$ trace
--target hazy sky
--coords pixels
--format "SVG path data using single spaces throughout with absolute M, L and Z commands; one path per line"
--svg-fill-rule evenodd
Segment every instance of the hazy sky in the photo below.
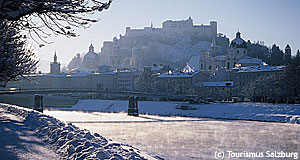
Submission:
M 149 25 L 152 21 L 155 28 L 161 27 L 162 22 L 166 20 L 178 20 L 187 19 L 190 15 L 196 24 L 208 24 L 212 20 L 218 21 L 218 33 L 223 33 L 232 40 L 235 36 L 236 31 L 239 29 L 242 34 L 242 39 L 254 41 L 264 41 L 267 46 L 272 46 L 275 42 L 282 50 L 289 43 L 292 49 L 292 54 L 295 54 L 297 49 L 300 49 L 300 0 L 114 0 L 110 9 L 92 16 L 102 19 L 87 29 L 79 29 L 77 33 L 79 33 L 81 37 L 73 38 L 66 38 L 61 36 L 53 37 L 49 40 L 55 43 L 41 48 L 37 48 L 38 56 L 41 60 L 52 61 L 55 49 L 57 53 L 58 59 L 61 63 L 67 64 L 77 53 L 86 53 L 91 42 L 92 42 L 97 52 L 101 49 L 103 41 L 111 40 L 120 34 L 124 35 L 126 26 L 134 28 L 142 28 Z M 48 66 L 42 66 L 44 72 L 49 72 Z

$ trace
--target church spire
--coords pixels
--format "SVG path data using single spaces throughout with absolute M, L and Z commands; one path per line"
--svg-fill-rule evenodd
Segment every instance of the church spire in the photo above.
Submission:
M 241 33 L 239 32 L 239 28 L 238 31 L 236 34 L 236 38 L 241 38 Z
M 91 44 L 89 47 L 89 52 L 94 52 L 94 46 L 92 45 L 92 41 Z
M 60 64 L 61 63 L 57 62 L 57 57 L 56 50 L 53 58 L 54 59 L 53 62 L 50 63 L 50 73 L 53 74 L 59 74 L 60 72 Z
M 241 38 L 241 34 L 239 30 L 239 27 L 238 30 L 236 34 L 236 38 Z
M 54 63 L 57 63 L 57 59 L 56 50 L 55 52 L 54 59 Z

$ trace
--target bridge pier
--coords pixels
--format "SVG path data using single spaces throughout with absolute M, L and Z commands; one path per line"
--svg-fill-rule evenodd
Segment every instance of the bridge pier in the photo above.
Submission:
M 128 116 L 139 116 L 138 109 L 138 102 L 137 98 L 139 97 L 129 96 L 129 101 L 128 112 Z
M 34 108 L 33 109 L 35 110 L 43 113 L 43 96 L 41 95 L 35 95 L 34 100 Z

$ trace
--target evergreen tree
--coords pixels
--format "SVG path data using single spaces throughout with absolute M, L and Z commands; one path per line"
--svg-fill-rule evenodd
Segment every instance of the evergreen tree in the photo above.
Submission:
M 247 48 L 248 56 L 255 58 L 258 58 L 263 60 L 263 61 L 268 63 L 269 59 L 268 58 L 270 54 L 270 51 L 268 47 L 258 42 L 251 43 L 249 40 L 247 43 Z
M 270 59 L 269 64 L 273 66 L 275 66 L 284 64 L 283 53 L 279 48 L 280 47 L 275 45 L 277 44 L 274 44 L 271 49 Z
M 300 59 L 300 52 L 298 48 L 296 55 L 296 59 Z
M 296 58 L 296 59 L 291 60 L 287 65 L 284 71 L 283 76 L 284 78 L 282 82 L 283 90 L 285 95 L 291 99 L 290 101 L 295 101 L 297 98 L 299 101 L 300 96 L 300 92 L 299 88 L 300 84 L 300 58 Z
M 290 63 L 291 57 L 291 51 L 292 53 L 291 48 L 288 43 L 287 46 L 285 47 L 284 60 L 286 65 L 289 61 Z

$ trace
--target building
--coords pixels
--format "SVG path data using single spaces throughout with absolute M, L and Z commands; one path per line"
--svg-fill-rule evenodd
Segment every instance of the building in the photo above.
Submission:
M 260 66 L 264 65 L 264 63 L 261 59 L 249 57 L 250 56 L 246 56 L 241 59 L 237 61 L 238 65 L 238 66 L 245 67 L 256 66 Z
M 94 66 L 105 65 L 112 66 L 112 69 L 141 69 L 145 66 L 151 66 L 154 64 L 166 64 L 176 68 L 182 68 L 190 58 L 190 57 L 204 55 L 209 50 L 213 51 L 213 56 L 226 55 L 229 49 L 229 39 L 224 35 L 217 31 L 217 21 L 211 21 L 206 25 L 203 24 L 197 25 L 193 23 L 193 20 L 190 16 L 188 19 L 176 21 L 172 20 L 167 20 L 162 23 L 162 28 L 154 28 L 152 22 L 149 27 L 145 27 L 141 29 L 133 29 L 130 27 L 126 27 L 125 34 L 118 37 L 114 37 L 112 41 L 104 41 L 100 53 L 96 53 L 92 44 L 89 48 L 89 52 L 82 57 L 81 62 L 78 62 L 78 56 L 73 58 L 73 60 L 69 63 L 68 68 L 75 71 L 90 71 L 96 67 Z
M 116 73 L 118 78 L 117 85 L 117 89 L 120 90 L 133 90 L 134 86 L 133 88 L 134 83 L 133 72 L 129 70 L 122 70 L 124 71 L 120 71 Z
M 180 67 L 184 66 L 192 55 L 199 55 L 211 48 L 212 42 L 217 54 L 224 54 L 228 52 L 229 41 L 227 37 L 222 34 L 217 34 L 217 22 L 212 21 L 207 25 L 197 25 L 193 24 L 193 20 L 190 16 L 188 19 L 178 21 L 168 20 L 162 23 L 162 28 L 154 28 L 152 23 L 150 27 L 145 27 L 142 29 L 133 29 L 127 26 L 125 35 L 122 35 L 118 38 L 114 36 L 113 41 L 107 41 L 103 43 L 103 47 L 101 49 L 100 57 L 107 60 L 100 60 L 102 65 L 109 65 L 116 69 L 119 68 L 136 68 L 140 69 L 144 66 L 152 66 L 154 63 L 159 64 L 169 64 L 173 66 Z
M 100 65 L 100 61 L 99 56 L 96 52 L 95 54 L 94 47 L 92 44 L 89 47 L 89 49 L 88 53 L 85 54 L 83 58 L 83 67 L 89 69 L 98 69 L 96 68 Z
M 193 91 L 194 84 L 195 84 L 200 81 L 204 81 L 206 77 L 200 72 L 194 71 L 187 63 L 187 65 L 182 71 L 178 72 L 169 71 L 169 72 L 162 74 L 157 77 L 157 92 L 164 92 L 172 94 L 191 94 Z
M 75 73 L 76 72 L 94 72 L 98 70 L 98 65 L 99 67 L 101 63 L 100 60 L 101 60 L 99 54 L 95 52 L 95 50 L 93 44 L 91 43 L 89 47 L 88 52 L 82 56 L 79 53 L 69 62 L 68 66 L 69 72 Z
M 95 89 L 102 90 L 134 90 L 134 82 L 137 77 L 136 73 L 133 71 L 126 70 L 124 71 L 119 71 L 99 73 L 80 72 L 69 74 L 62 73 L 60 74 L 37 74 L 28 76 L 24 79 L 19 81 L 13 82 L 8 83 L 7 87 L 11 88 L 30 89 L 86 89 L 97 90 Z M 30 81 L 26 80 L 29 79 Z
M 244 62 L 245 60 L 246 59 L 250 61 L 258 61 L 258 59 L 252 59 L 249 57 L 247 57 L 247 45 L 245 41 L 241 38 L 241 34 L 242 33 L 238 32 L 236 34 L 236 38 L 231 41 L 230 46 L 228 51 L 226 55 L 221 55 L 217 54 L 218 50 L 218 47 L 212 43 L 211 49 L 206 51 L 204 54 L 197 56 L 193 56 L 189 61 L 189 62 L 194 69 L 200 71 L 213 71 L 213 72 L 220 69 L 230 69 L 234 67 L 240 62 Z
M 53 62 L 50 63 L 50 74 L 59 74 L 60 72 L 60 68 L 61 64 L 58 62 L 57 61 L 57 56 L 55 51 L 54 59 Z
M 274 66 L 264 65 L 260 65 L 258 66 L 240 67 L 236 67 L 232 69 L 231 76 L 235 86 L 234 96 L 241 97 L 241 91 L 247 91 L 247 88 L 244 88 L 250 83 L 254 81 L 260 77 L 265 76 L 272 76 L 270 75 L 278 76 L 283 71 L 284 67 L 285 66 Z
M 118 89 L 118 77 L 117 72 L 105 72 L 101 73 L 97 73 L 91 74 L 93 86 L 92 88 L 99 90 L 114 90 Z
M 226 100 L 230 100 L 234 93 L 234 82 L 232 81 L 220 81 L 216 82 L 199 82 L 194 85 L 195 93 L 196 93 L 201 97 L 204 99 L 211 98 L 215 100 L 220 100 L 218 101 Z

